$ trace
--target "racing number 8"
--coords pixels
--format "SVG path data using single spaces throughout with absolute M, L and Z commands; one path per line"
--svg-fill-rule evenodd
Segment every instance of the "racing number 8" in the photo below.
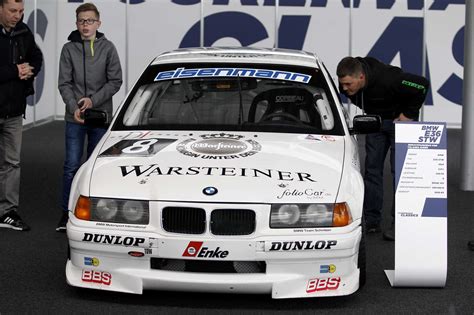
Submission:
M 136 142 L 131 146 L 129 146 L 123 149 L 122 150 L 123 153 L 129 153 L 131 154 L 136 153 L 140 153 L 148 151 L 152 145 L 159 141 L 157 140 L 159 139 L 148 139 L 144 140 L 141 140 Z

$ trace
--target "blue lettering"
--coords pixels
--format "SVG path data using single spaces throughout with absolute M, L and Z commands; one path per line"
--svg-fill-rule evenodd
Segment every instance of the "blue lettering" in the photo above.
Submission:
M 434 1 L 428 10 L 445 10 L 451 4 L 464 5 L 466 0 L 434 0 Z M 304 7 L 306 4 L 306 0 L 279 0 L 278 7 Z M 424 6 L 424 0 L 407 0 L 407 5 L 409 10 L 421 10 Z M 377 9 L 391 9 L 395 3 L 395 0 L 376 0 L 376 5 Z M 344 8 L 359 8 L 362 0 L 340 0 Z M 171 0 L 171 2 L 177 5 L 195 5 L 201 3 L 201 0 Z M 329 0 L 311 0 L 310 7 L 326 7 Z M 240 0 L 240 3 L 245 6 L 258 6 L 258 0 Z M 121 3 L 134 5 L 143 3 L 147 0 L 119 0 Z M 213 0 L 211 5 L 223 5 L 225 6 L 229 5 L 230 0 Z M 276 6 L 276 0 L 264 0 L 263 6 Z M 83 3 L 85 0 L 68 0 L 67 3 Z
M 128 0 L 128 4 L 134 5 L 135 4 L 139 4 L 145 2 L 145 0 Z M 68 3 L 82 3 L 85 1 L 83 0 L 68 0 Z M 127 3 L 127 0 L 121 0 L 119 1 L 125 4 Z M 176 1 L 180 1 L 178 0 L 172 0 L 173 2 Z M 198 2 L 201 0 L 197 0 Z M 184 1 L 186 0 L 181 0 Z
M 27 104 L 31 106 L 35 106 L 35 100 L 37 104 L 41 98 L 44 88 L 45 79 L 45 75 L 44 64 L 43 67 L 36 77 L 34 82 L 35 94 L 27 97 Z M 38 9 L 36 11 L 37 20 L 36 27 L 36 32 L 44 41 L 48 25 L 48 20 L 46 14 L 42 10 Z M 34 31 L 35 19 L 35 12 L 32 12 L 28 18 L 27 24 L 30 29 Z
M 353 4 L 353 6 L 354 8 L 358 8 L 360 4 L 360 0 L 342 0 L 342 3 L 345 8 L 350 8 L 351 6 L 351 1 Z
M 465 4 L 465 0 L 435 0 L 429 9 L 430 10 L 446 10 L 447 6 L 451 4 Z
M 400 56 L 401 68 L 408 72 L 421 75 L 422 69 L 422 53 L 423 19 L 412 17 L 394 17 L 367 55 L 377 58 L 386 63 L 391 63 L 398 53 Z M 432 93 L 430 88 L 425 101 L 425 105 L 433 105 Z M 428 58 L 426 58 L 427 62 L 426 67 L 426 77 L 430 81 Z
M 192 5 L 200 3 L 200 0 L 173 0 L 170 2 L 180 5 Z
M 327 5 L 327 0 L 312 0 L 311 5 L 311 7 L 326 7 Z
M 279 0 L 279 6 L 291 6 L 304 7 L 305 5 L 306 0 Z
M 176 70 L 172 77 L 174 78 L 178 77 L 180 73 L 184 68 L 180 68 L 176 69 Z
M 179 68 L 174 71 L 167 71 L 159 72 L 155 78 L 155 81 L 178 78 L 197 77 L 252 77 L 271 78 L 279 80 L 283 80 L 308 83 L 312 76 L 298 73 L 283 71 L 276 71 L 265 69 L 253 69 L 231 68 L 214 68 L 192 69 Z
M 462 105 L 463 85 L 463 79 L 459 77 L 453 73 L 442 86 L 438 89 L 438 93 L 450 101 L 459 105 Z M 452 49 L 453 55 L 456 61 L 462 66 L 464 66 L 463 62 L 464 58 L 464 27 L 462 27 L 456 34 L 453 41 Z
M 224 38 L 233 38 L 239 41 L 242 46 L 249 46 L 264 39 L 268 38 L 268 34 L 263 24 L 256 18 L 248 14 L 240 12 L 222 12 L 207 16 L 204 20 L 204 46 L 209 47 L 218 40 Z M 179 46 L 180 48 L 193 47 L 200 47 L 200 42 L 199 38 L 200 32 L 200 22 L 196 22 L 184 36 Z
M 377 9 L 391 9 L 392 7 L 395 2 L 395 0 L 377 0 Z
M 424 5 L 424 0 L 408 0 L 408 9 L 411 10 L 419 10 L 423 9 Z
M 213 76 L 216 71 L 216 69 L 212 69 L 213 68 L 209 69 L 202 69 L 198 71 L 197 76 Z
M 235 69 L 232 74 L 232 76 L 255 76 L 255 70 L 245 69 Z
M 303 47 L 310 21 L 311 17 L 310 15 L 306 16 L 295 16 L 283 15 L 279 26 L 278 35 L 278 47 L 281 48 L 295 49 L 299 50 L 303 49 Z
M 216 72 L 216 76 L 228 76 L 232 75 L 233 69 L 227 68 L 229 69 L 223 68 L 218 68 Z M 222 73 L 225 72 L 225 74 Z
M 160 80 L 171 79 L 175 73 L 175 71 L 166 71 L 164 72 L 159 72 L 156 77 L 155 80 L 156 81 Z
M 192 77 L 196 75 L 197 71 L 196 69 L 190 69 L 186 70 L 183 70 L 180 75 L 181 78 Z
M 287 72 L 277 71 L 275 71 L 272 77 L 275 78 L 282 78 L 286 80 L 290 79 L 291 78 L 291 74 Z
M 273 71 L 260 70 L 254 75 L 257 77 L 267 78 L 271 78 L 273 74 Z

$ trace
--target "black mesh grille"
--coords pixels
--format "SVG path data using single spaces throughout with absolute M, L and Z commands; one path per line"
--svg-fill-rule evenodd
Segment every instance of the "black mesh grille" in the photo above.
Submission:
M 212 211 L 211 216 L 211 232 L 216 235 L 249 235 L 255 231 L 255 213 L 253 210 L 241 209 L 221 209 Z
M 166 259 L 151 257 L 150 264 L 151 269 L 184 272 L 194 272 L 217 273 L 266 273 L 266 263 L 263 261 L 217 261 L 195 260 Z
M 204 209 L 197 208 L 179 207 L 167 207 L 163 209 L 162 216 L 162 221 L 164 230 L 174 233 L 195 234 L 201 234 L 205 232 L 206 218 L 206 214 Z

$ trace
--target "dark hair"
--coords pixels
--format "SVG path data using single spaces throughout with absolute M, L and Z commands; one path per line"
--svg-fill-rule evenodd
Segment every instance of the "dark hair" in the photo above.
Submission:
M 81 12 L 89 11 L 93 11 L 98 19 L 100 19 L 100 14 L 96 6 L 92 3 L 85 3 L 81 5 L 76 9 L 76 19 Z
M 3 6 L 4 4 L 8 2 L 8 0 L 0 0 L 0 6 L 4 7 Z M 14 2 L 19 3 L 24 2 L 23 0 L 11 0 Z
M 339 63 L 337 67 L 337 76 L 340 78 L 347 76 L 353 76 L 358 74 L 363 73 L 363 69 L 362 64 L 359 60 L 353 57 L 344 57 Z

